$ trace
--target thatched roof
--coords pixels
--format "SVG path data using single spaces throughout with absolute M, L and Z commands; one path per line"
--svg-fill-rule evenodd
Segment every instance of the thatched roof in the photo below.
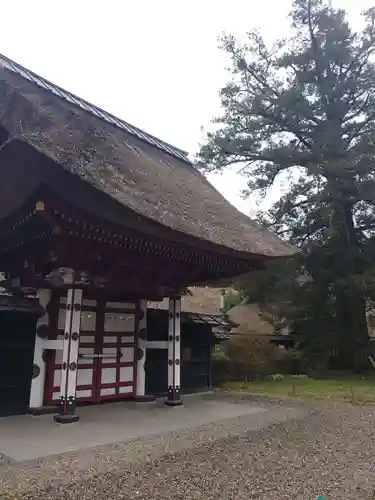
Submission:
M 223 197 L 188 160 L 184 152 L 151 136 L 58 87 L 0 55 L 0 122 L 12 135 L 17 136 L 34 147 L 70 173 L 75 174 L 125 207 L 166 227 L 229 249 L 255 255 L 275 257 L 290 255 L 296 251 L 266 229 L 258 225 L 231 205 Z
M 181 298 L 181 310 L 184 312 L 188 312 L 200 314 L 205 314 L 216 315 L 220 314 L 221 300 L 221 294 L 222 290 L 221 288 L 205 287 L 188 287 L 188 293 Z M 148 308 L 168 310 L 168 299 L 164 299 L 163 301 L 155 302 L 148 302 Z
M 232 334 L 238 334 L 245 335 L 249 334 L 258 335 L 274 335 L 274 329 L 271 324 L 262 318 L 261 312 L 257 304 L 251 304 L 241 303 L 227 311 L 227 315 L 230 320 L 238 324 L 238 326 L 232 330 Z

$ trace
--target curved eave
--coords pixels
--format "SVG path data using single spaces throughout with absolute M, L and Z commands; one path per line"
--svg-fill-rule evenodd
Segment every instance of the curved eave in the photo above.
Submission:
M 136 217 L 130 217 L 132 211 L 127 210 L 122 206 L 124 225 L 119 225 L 91 213 L 85 211 L 79 206 L 65 200 L 53 190 L 44 186 L 36 191 L 20 208 L 5 218 L 0 220 L 0 245 L 26 229 L 39 213 L 37 207 L 38 201 L 46 204 L 54 214 L 56 224 L 73 225 L 76 234 L 83 233 L 91 227 L 109 236 L 117 235 L 126 237 L 130 234 L 137 238 L 150 238 L 158 240 L 159 245 L 182 249 L 193 254 L 197 253 L 211 257 L 216 255 L 216 259 L 253 262 L 263 268 L 263 264 L 277 258 L 246 252 L 242 252 L 220 245 L 171 229 L 133 213 Z M 47 220 L 44 216 L 44 224 Z M 40 230 L 44 229 L 44 225 Z
M 45 188 L 38 191 L 39 201 L 35 203 L 36 193 L 18 210 L 0 221 L 0 250 L 2 254 L 8 255 L 19 248 L 24 253 L 29 243 L 33 241 L 34 255 L 40 244 L 45 251 L 45 244 L 37 240 L 43 236 L 49 236 L 58 244 L 62 237 L 65 242 L 69 239 L 71 248 L 74 248 L 74 241 L 80 240 L 93 247 L 97 246 L 99 254 L 102 247 L 106 245 L 125 256 L 126 252 L 138 252 L 150 259 L 164 259 L 168 259 L 174 266 L 199 271 L 199 280 L 191 276 L 184 281 L 183 285 L 192 285 L 199 281 L 223 279 L 229 279 L 262 267 L 265 259 L 246 254 L 245 258 L 237 252 L 229 251 L 211 244 L 210 250 L 205 249 L 193 238 L 186 239 L 182 242 L 170 239 L 170 229 L 167 235 L 163 233 L 164 227 L 160 225 L 158 234 L 150 234 L 142 231 L 142 224 L 136 229 L 116 225 L 111 222 L 88 213 L 62 199 L 50 190 Z

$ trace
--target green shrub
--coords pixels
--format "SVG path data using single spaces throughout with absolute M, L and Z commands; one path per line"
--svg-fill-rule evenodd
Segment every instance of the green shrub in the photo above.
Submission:
M 213 386 L 218 387 L 224 383 L 230 380 L 230 365 L 231 361 L 225 353 L 221 352 L 214 352 L 212 355 L 212 380 Z
M 307 370 L 307 363 L 301 351 L 294 349 L 283 351 L 277 362 L 278 372 L 285 374 L 293 374 L 291 375 L 305 374 Z
M 279 354 L 279 349 L 271 343 L 268 337 L 264 336 L 257 336 L 249 334 L 235 337 L 228 343 L 227 349 L 227 353 L 231 361 L 230 366 L 230 370 L 232 378 L 239 380 L 257 377 L 263 377 L 270 374 L 275 373 L 277 365 L 277 361 Z
M 236 291 L 232 290 L 228 290 L 225 292 L 224 299 L 224 306 L 221 312 L 225 313 L 228 311 L 232 308 L 238 305 L 242 302 L 242 297 L 240 293 Z
M 284 376 L 281 374 L 271 374 L 266 377 L 266 380 L 275 381 L 282 381 L 284 380 Z

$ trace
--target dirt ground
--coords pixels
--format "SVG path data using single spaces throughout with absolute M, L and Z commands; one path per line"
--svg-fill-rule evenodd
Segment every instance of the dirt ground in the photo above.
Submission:
M 0 468 L 0 498 L 27 500 L 45 498 L 56 500 L 78 499 L 82 500 L 173 499 L 212 499 L 313 500 L 322 494 L 326 500 L 350 499 L 365 500 L 375 499 L 375 408 L 341 404 L 336 406 L 313 403 L 298 403 L 249 398 L 237 402 L 241 404 L 257 403 L 270 410 L 256 428 L 248 426 L 250 417 L 246 415 L 178 433 L 167 433 L 129 443 L 89 450 L 90 455 L 101 458 L 91 461 L 88 467 L 79 467 L 83 452 L 22 464 L 4 465 Z M 221 396 L 235 400 L 238 396 Z M 285 417 L 270 418 L 277 414 Z

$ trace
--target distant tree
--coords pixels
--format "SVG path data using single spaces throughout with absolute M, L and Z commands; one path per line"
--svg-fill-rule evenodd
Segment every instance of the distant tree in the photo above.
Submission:
M 365 28 L 357 34 L 349 27 L 344 10 L 333 10 L 321 0 L 295 0 L 291 14 L 292 37 L 268 46 L 258 31 L 249 32 L 245 45 L 240 45 L 231 35 L 222 38 L 222 46 L 231 58 L 231 81 L 221 90 L 222 116 L 214 120 L 216 130 L 208 135 L 199 155 L 199 161 L 207 171 L 226 169 L 229 165 L 240 164 L 249 179 L 247 186 L 249 194 L 257 191 L 264 195 L 280 175 L 288 175 L 289 188 L 267 213 L 260 214 L 260 221 L 302 250 L 304 254 L 295 259 L 294 279 L 289 281 L 284 269 L 268 277 L 268 289 L 275 288 L 275 282 L 284 283 L 293 316 L 301 319 L 312 340 L 318 329 L 325 332 L 320 341 L 321 353 L 327 355 L 332 344 L 339 345 L 342 364 L 358 369 L 366 363 L 368 348 L 368 332 L 366 320 L 366 308 L 374 293 L 375 229 L 375 68 L 373 60 L 375 49 L 375 7 L 364 13 Z
M 224 297 L 224 306 L 221 311 L 221 312 L 225 313 L 234 307 L 240 304 L 242 300 L 242 294 L 235 290 L 231 289 L 227 289 L 225 292 Z

